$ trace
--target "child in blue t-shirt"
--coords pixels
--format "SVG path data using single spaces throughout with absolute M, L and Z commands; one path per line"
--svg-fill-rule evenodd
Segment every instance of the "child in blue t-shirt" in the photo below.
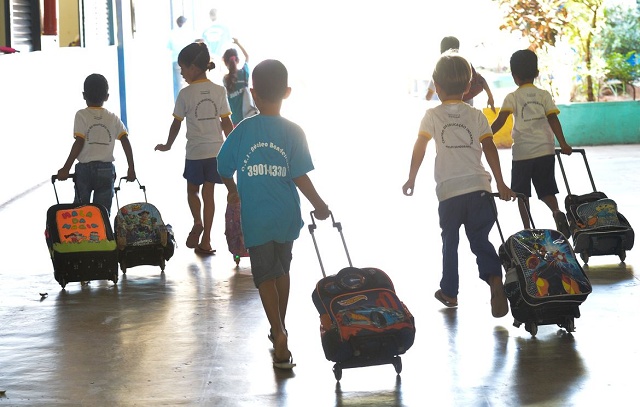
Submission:
M 252 74 L 253 86 L 251 90 L 260 114 L 240 122 L 224 143 L 218 155 L 218 171 L 226 185 L 234 189 L 233 176 L 237 171 L 237 187 L 241 205 L 241 222 L 245 244 L 249 251 L 254 284 L 258 288 L 264 310 L 271 327 L 269 338 L 274 344 L 273 365 L 278 368 L 290 369 L 295 366 L 289 349 L 285 321 L 288 302 L 290 282 L 289 274 L 293 242 L 298 236 L 303 225 L 298 188 L 314 207 L 315 218 L 322 220 L 330 216 L 329 208 L 317 192 L 307 173 L 314 169 L 304 132 L 298 125 L 280 116 L 282 101 L 290 95 L 287 69 L 280 61 L 266 60 L 257 65 Z

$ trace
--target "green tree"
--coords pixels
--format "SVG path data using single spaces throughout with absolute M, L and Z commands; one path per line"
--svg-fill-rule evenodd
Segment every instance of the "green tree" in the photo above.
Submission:
M 595 101 L 593 76 L 597 73 L 598 66 L 594 62 L 594 40 L 602 27 L 604 20 L 604 0 L 493 0 L 498 3 L 503 13 L 504 24 L 499 29 L 514 32 L 518 32 L 529 41 L 533 50 L 544 49 L 548 47 L 554 47 L 561 37 L 566 36 L 576 50 L 576 54 L 580 59 L 576 64 L 576 74 L 585 78 L 587 101 Z
M 608 79 L 616 79 L 623 83 L 623 89 L 632 89 L 633 100 L 637 99 L 634 84 L 633 83 L 639 79 L 640 79 L 640 65 L 635 51 L 631 51 L 625 54 L 621 54 L 617 52 L 610 53 L 606 58 L 608 71 L 606 75 Z

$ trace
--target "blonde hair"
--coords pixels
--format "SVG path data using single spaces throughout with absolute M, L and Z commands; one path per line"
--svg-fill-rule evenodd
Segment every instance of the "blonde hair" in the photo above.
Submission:
M 443 53 L 437 63 L 432 75 L 433 79 L 448 95 L 463 94 L 470 82 L 472 75 L 471 64 L 455 50 L 451 50 Z

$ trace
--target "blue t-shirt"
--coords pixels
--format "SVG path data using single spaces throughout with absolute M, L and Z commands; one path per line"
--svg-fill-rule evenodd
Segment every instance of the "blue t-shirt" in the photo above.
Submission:
M 236 125 L 243 119 L 244 108 L 243 103 L 244 99 L 243 92 L 249 92 L 248 84 L 249 72 L 249 66 L 245 63 L 242 68 L 242 69 L 237 72 L 237 80 L 232 89 L 227 89 L 227 94 L 230 107 L 232 112 L 231 119 L 233 124 Z
M 275 241 L 280 243 L 297 239 L 303 224 L 300 208 L 300 197 L 293 179 L 302 176 L 314 169 L 304 131 L 296 124 L 280 116 L 257 115 L 242 121 L 233 131 L 225 141 L 217 157 L 218 171 L 222 177 L 231 178 L 237 171 L 237 182 L 241 205 L 241 222 L 246 247 L 252 247 Z

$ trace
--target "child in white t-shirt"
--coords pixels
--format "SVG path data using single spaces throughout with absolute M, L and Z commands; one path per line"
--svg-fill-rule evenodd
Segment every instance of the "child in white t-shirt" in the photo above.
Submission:
M 104 76 L 98 73 L 89 75 L 85 80 L 83 94 L 87 107 L 77 112 L 74 121 L 74 136 L 75 140 L 67 160 L 57 174 L 57 179 L 64 180 L 68 178 L 71 167 L 77 158 L 78 162 L 75 167 L 75 185 L 76 195 L 73 203 L 88 204 L 92 202 L 104 206 L 109 214 L 111 209 L 116 175 L 113 154 L 116 140 L 120 141 L 128 163 L 127 181 L 134 181 L 136 177 L 133 154 L 126 127 L 118 116 L 102 107 L 109 97 L 108 82 Z
M 558 230 L 568 238 L 571 235 L 565 214 L 559 208 L 556 196 L 558 189 L 555 179 L 555 153 L 554 134 L 557 139 L 563 154 L 570 155 L 573 148 L 566 142 L 558 116 L 559 111 L 549 92 L 536 87 L 533 82 L 539 73 L 536 54 L 530 49 L 516 51 L 511 57 L 510 64 L 514 81 L 519 88 L 506 96 L 498 116 L 491 126 L 491 130 L 495 133 L 501 129 L 510 114 L 514 115 L 512 135 L 513 142 L 512 151 L 513 155 L 511 185 L 512 191 L 524 194 L 527 198 L 531 196 L 531 183 L 535 187 L 538 197 L 551 209 Z M 519 206 L 523 224 L 526 230 L 531 227 L 525 204 L 520 198 Z
M 194 249 L 197 254 L 208 256 L 216 253 L 211 244 L 211 230 L 215 210 L 214 197 L 214 185 L 224 183 L 217 171 L 217 156 L 224 140 L 223 133 L 227 137 L 234 128 L 230 118 L 231 113 L 225 88 L 210 81 L 207 77 L 207 71 L 215 67 L 205 43 L 193 43 L 183 48 L 178 57 L 178 63 L 181 69 L 181 73 L 188 85 L 179 92 L 173 113 L 174 119 L 170 127 L 168 138 L 166 144 L 158 144 L 154 149 L 158 151 L 169 151 L 180 130 L 182 121 L 186 120 L 187 127 L 186 138 L 187 136 L 185 167 L 183 176 L 187 181 L 188 202 L 194 223 L 186 241 L 186 246 Z M 232 201 L 238 200 L 235 185 L 228 199 Z
M 417 174 L 424 157 L 429 140 L 434 139 L 436 147 L 436 154 L 434 174 L 436 182 L 436 194 L 439 201 L 439 220 L 443 245 L 443 268 L 440 288 L 434 296 L 447 307 L 456 307 L 458 303 L 457 297 L 459 286 L 458 261 L 459 229 L 463 224 L 472 251 L 477 257 L 479 277 L 490 286 L 492 315 L 497 318 L 507 315 L 508 306 L 502 280 L 502 266 L 495 249 L 488 237 L 496 218 L 491 188 L 491 176 L 484 168 L 481 160 L 483 152 L 493 174 L 500 197 L 504 200 L 514 199 L 515 195 L 505 184 L 502 177 L 497 149 L 493 141 L 493 136 L 487 120 L 481 111 L 463 102 L 463 95 L 469 89 L 472 72 L 470 64 L 455 51 L 442 53 L 433 73 L 437 93 L 442 102 L 439 106 L 427 110 L 422 120 L 413 152 L 408 180 L 403 186 L 403 193 L 410 197 L 413 193 Z

